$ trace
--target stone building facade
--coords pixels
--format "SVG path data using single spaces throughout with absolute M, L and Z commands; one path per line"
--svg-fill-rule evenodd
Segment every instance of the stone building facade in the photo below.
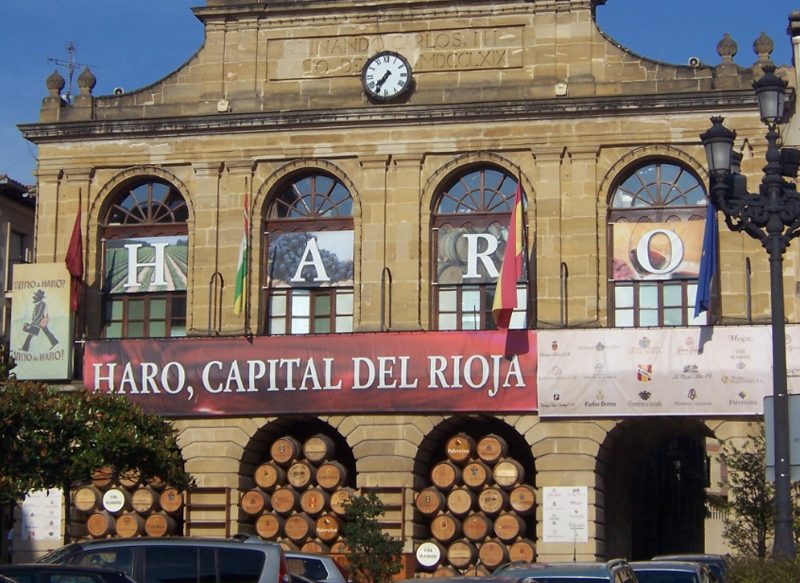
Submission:
M 205 43 L 179 70 L 141 90 L 94 96 L 95 76 L 87 69 L 78 77 L 79 92 L 69 104 L 59 96 L 65 80 L 53 73 L 38 123 L 21 125 L 25 137 L 39 146 L 37 261 L 62 262 L 80 204 L 85 272 L 77 335 L 87 341 L 75 382 L 125 394 L 176 420 L 188 469 L 211 504 L 187 505 L 184 529 L 189 535 L 255 532 L 257 524 L 239 504 L 277 439 L 330 436 L 351 488 L 377 491 L 386 504 L 386 529 L 403 540 L 408 572 L 431 572 L 437 567 L 480 568 L 479 554 L 492 532 L 449 561 L 446 550 L 465 536 L 441 537 L 442 558 L 428 568 L 413 559 L 419 544 L 435 540 L 435 516 L 424 516 L 416 501 L 454 436 L 500 436 L 536 496 L 537 510 L 522 519 L 518 535 L 502 542 L 530 541 L 539 560 L 649 557 L 659 551 L 721 551 L 718 520 L 704 518 L 703 496 L 719 494 L 719 443 L 749 435 L 762 418 L 759 394 L 769 389 L 769 374 L 737 375 L 733 365 L 749 366 L 769 317 L 768 262 L 756 242 L 720 227 L 718 272 L 709 312 L 693 316 L 706 200 L 705 156 L 698 137 L 718 114 L 737 132 L 743 173 L 757 181 L 766 145 L 751 84 L 770 61 L 771 40 L 759 39 L 752 68 L 735 65 L 736 44 L 727 36 L 718 43 L 719 64 L 671 65 L 633 54 L 600 31 L 593 16 L 599 0 L 543 0 L 482 3 L 433 0 L 267 3 L 242 0 L 210 0 L 193 11 L 205 26 Z M 519 303 L 509 332 L 493 329 L 492 300 L 517 185 L 524 203 L 526 273 L 518 282 Z M 797 249 L 785 255 L 787 318 L 798 322 Z M 637 257 L 644 225 L 687 252 L 679 267 L 654 244 Z M 249 252 L 241 311 L 233 306 L 243 232 Z M 703 331 L 713 330 L 718 359 L 702 356 Z M 143 282 L 124 278 L 149 266 L 169 274 Z M 681 342 L 700 364 L 687 364 L 668 348 Z M 697 382 L 707 388 L 705 398 L 668 398 L 669 389 L 695 395 Z M 572 525 L 560 497 L 579 506 L 580 521 Z M 614 401 L 627 390 L 639 391 L 638 404 Z M 777 70 L 794 87 L 794 69 Z M 563 408 L 571 390 L 587 391 Z M 458 521 L 480 513 L 476 502 Z M 120 259 L 150 245 L 152 253 Z M 336 358 L 353 363 L 346 376 Z

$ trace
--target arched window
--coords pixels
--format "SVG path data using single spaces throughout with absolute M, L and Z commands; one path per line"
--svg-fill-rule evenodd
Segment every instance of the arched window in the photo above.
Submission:
M 353 201 L 349 190 L 334 176 L 320 172 L 310 172 L 292 177 L 279 187 L 266 214 L 264 248 L 267 254 L 263 287 L 265 291 L 267 308 L 265 326 L 269 335 L 353 332 L 354 227 L 352 215 Z
M 502 170 L 491 167 L 480 167 L 466 170 L 445 183 L 438 197 L 433 217 L 432 256 L 434 260 L 432 305 L 433 309 L 433 325 L 439 330 L 471 330 L 492 329 L 496 327 L 492 317 L 492 308 L 497 278 L 500 270 L 518 183 L 516 179 Z M 527 269 L 527 264 L 517 285 L 517 307 L 512 316 L 510 328 L 528 328 L 529 300 Z
M 706 311 L 694 318 L 694 309 L 703 239 L 707 199 L 703 184 L 692 171 L 674 162 L 651 160 L 632 168 L 621 177 L 611 194 L 609 213 L 609 297 L 612 325 L 621 327 L 675 326 L 707 324 Z
M 103 222 L 103 338 L 145 338 L 186 336 L 186 295 L 188 268 L 188 208 L 184 199 L 174 186 L 163 180 L 155 178 L 146 178 L 128 183 L 113 195 Z

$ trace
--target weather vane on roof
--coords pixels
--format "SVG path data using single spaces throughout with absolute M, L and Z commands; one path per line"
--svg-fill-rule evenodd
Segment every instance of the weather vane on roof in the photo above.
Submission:
M 72 88 L 75 69 L 78 67 L 88 67 L 88 64 L 78 63 L 75 60 L 75 45 L 73 42 L 69 41 L 66 46 L 68 57 L 67 59 L 48 58 L 48 62 L 53 63 L 58 66 L 67 68 L 68 76 L 67 90 L 63 98 L 69 103 L 71 103 Z

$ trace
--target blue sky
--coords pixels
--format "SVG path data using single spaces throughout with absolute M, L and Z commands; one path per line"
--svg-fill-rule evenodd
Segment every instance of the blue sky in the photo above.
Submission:
M 37 148 L 22 138 L 15 124 L 37 121 L 41 101 L 47 94 L 45 79 L 57 68 L 67 78 L 67 68 L 50 60 L 68 60 L 67 44 L 75 46 L 74 59 L 79 65 L 75 78 L 87 63 L 98 79 L 94 95 L 109 95 L 116 86 L 131 90 L 151 84 L 179 67 L 202 45 L 203 28 L 191 11 L 191 7 L 205 4 L 205 0 L 0 0 L 0 17 L 5 27 L 0 38 L 0 85 L 4 89 L 0 109 L 0 172 L 22 183 L 32 184 Z M 773 58 L 777 64 L 791 64 L 791 44 L 786 32 L 789 12 L 800 9 L 800 0 L 606 0 L 606 5 L 597 7 L 598 23 L 616 40 L 641 55 L 661 61 L 684 64 L 693 56 L 711 65 L 719 62 L 715 46 L 727 31 L 740 46 L 735 61 L 742 66 L 751 66 L 755 59 L 751 44 L 763 30 L 774 39 L 776 46 Z

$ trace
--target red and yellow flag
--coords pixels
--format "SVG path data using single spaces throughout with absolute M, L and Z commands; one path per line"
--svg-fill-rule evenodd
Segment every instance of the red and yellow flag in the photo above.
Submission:
M 492 310 L 493 318 L 498 328 L 508 329 L 513 310 L 517 307 L 517 283 L 522 275 L 524 263 L 523 213 L 522 206 L 521 187 L 518 183 L 508 231 L 505 251 L 496 286 Z

